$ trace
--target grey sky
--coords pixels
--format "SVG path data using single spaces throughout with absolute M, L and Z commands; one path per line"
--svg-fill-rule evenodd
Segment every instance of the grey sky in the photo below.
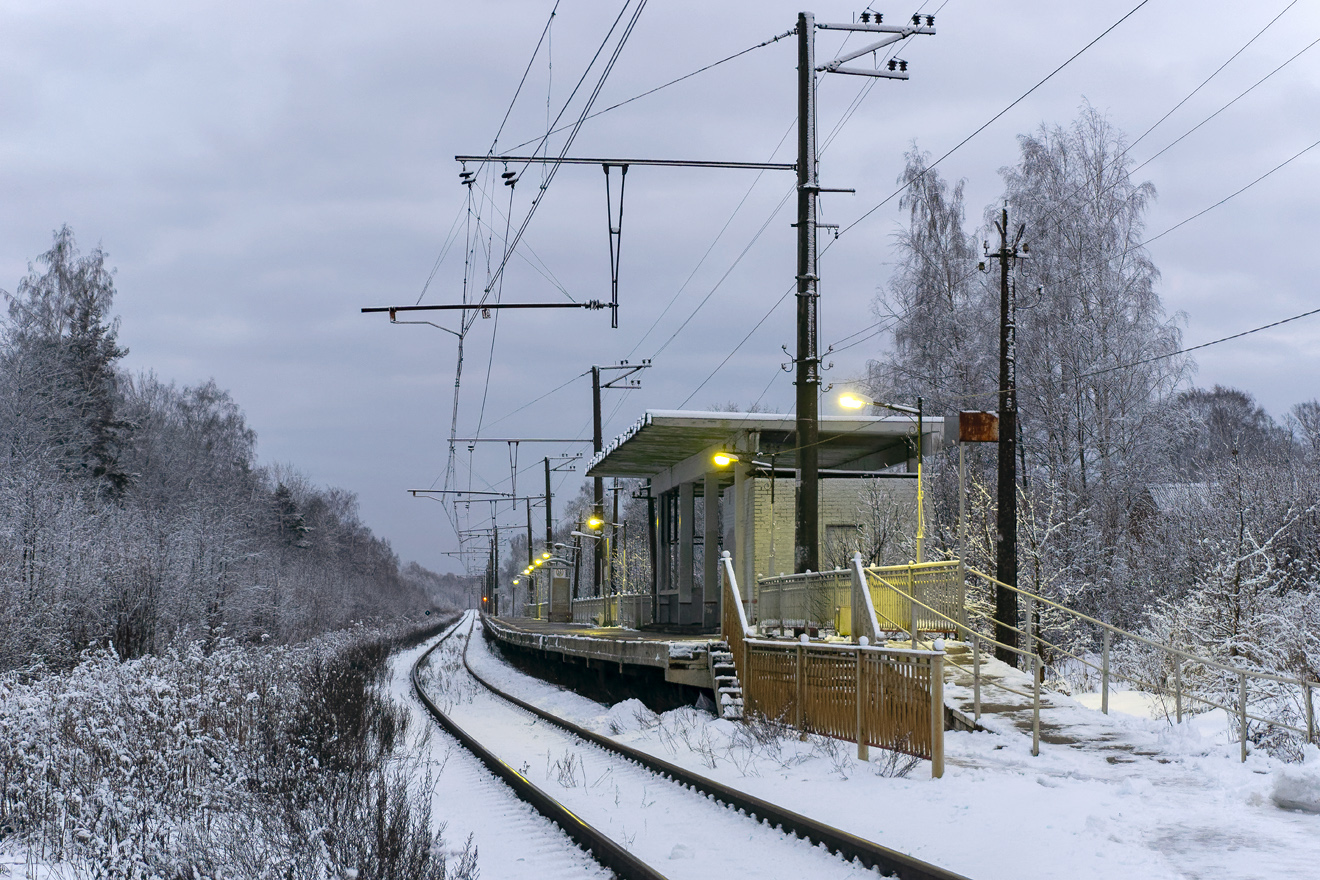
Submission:
M 11 290 L 59 223 L 70 222 L 85 249 L 101 242 L 115 264 L 128 366 L 189 384 L 213 377 L 245 407 L 265 461 L 290 461 L 316 480 L 358 492 L 365 519 L 405 557 L 446 569 L 456 542 L 439 506 L 404 494 L 443 478 L 455 349 L 453 337 L 429 327 L 393 326 L 359 307 L 415 302 L 465 199 L 452 156 L 487 150 L 553 3 L 137 2 L 4 3 L 0 13 L 0 287 Z M 597 363 L 656 356 L 640 391 L 606 397 L 607 437 L 622 431 L 644 409 L 754 402 L 787 412 L 793 391 L 780 346 L 793 340 L 790 296 L 724 367 L 693 393 L 793 281 L 792 202 L 784 206 L 684 331 L 663 345 L 746 249 L 792 183 L 786 174 L 633 168 L 628 179 L 618 331 L 603 312 L 508 313 L 501 317 L 485 403 L 483 435 L 589 437 L 589 384 L 582 378 L 533 406 L 517 409 Z M 914 38 L 899 54 L 911 62 L 909 83 L 878 82 L 822 155 L 821 182 L 859 192 L 825 197 L 823 221 L 847 224 L 890 194 L 911 141 L 938 157 L 1119 18 L 1136 2 L 948 1 L 937 15 L 938 36 Z M 1286 6 L 1153 1 L 941 166 L 946 178 L 967 177 L 970 220 L 1000 194 L 999 168 L 1016 160 L 1016 135 L 1046 123 L 1068 124 L 1085 97 L 1135 139 Z M 1312 275 L 1318 147 L 1243 194 L 1150 245 L 1168 311 L 1186 313 L 1185 341 L 1192 345 L 1316 307 Z M 572 154 L 791 161 L 794 114 L 795 54 L 788 39 L 585 124 Z M 1320 45 L 1138 173 L 1159 188 L 1148 231 L 1154 235 L 1222 199 L 1320 138 Z M 648 6 L 596 106 L 611 104 L 792 28 L 800 3 L 673 1 Z M 562 168 L 524 241 L 576 300 L 608 297 L 604 177 L 598 167 Z M 1251 391 L 1275 416 L 1316 393 L 1318 318 L 1196 353 L 1199 385 L 1230 384 Z M 822 261 L 822 345 L 871 323 L 869 301 L 885 278 L 900 214 L 895 200 L 837 241 Z M 552 69 L 539 57 L 499 143 L 508 148 L 545 130 L 548 92 L 556 113 L 620 5 L 565 0 L 552 28 Z M 1320 11 L 1301 2 L 1131 153 L 1140 163 L 1320 36 Z M 468 340 L 459 431 L 476 432 L 494 321 L 479 321 Z M 870 80 L 830 75 L 819 83 L 822 140 Z M 516 257 L 503 284 L 505 300 L 564 300 L 552 284 Z M 509 451 L 495 444 L 473 454 L 471 487 L 508 489 Z M 462 236 L 432 280 L 426 302 L 457 302 L 464 264 Z M 878 339 L 834 356 L 833 382 L 860 374 Z M 514 218 L 524 215 L 538 179 L 531 171 L 514 194 Z M 860 8 L 829 2 L 814 7 L 819 20 L 847 20 Z M 523 446 L 520 468 L 564 449 Z M 826 61 L 843 37 L 821 34 L 817 54 Z M 519 475 L 519 491 L 540 485 L 536 466 Z M 576 493 L 580 477 L 568 474 L 556 491 Z M 485 504 L 472 506 L 472 524 L 490 521 Z M 892 22 L 914 10 L 878 5 Z M 467 450 L 461 450 L 460 483 L 468 486 Z

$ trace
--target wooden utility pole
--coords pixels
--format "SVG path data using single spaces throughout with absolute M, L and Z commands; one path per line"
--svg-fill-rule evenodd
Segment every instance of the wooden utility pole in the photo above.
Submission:
M 987 258 L 1000 260 L 1000 339 L 997 521 L 996 578 L 1004 584 L 1016 587 L 1017 575 L 1016 535 L 1017 531 L 1016 466 L 1016 439 L 1017 435 L 1015 289 L 1011 276 L 1012 264 L 1028 250 L 1021 241 L 1025 226 L 1020 225 L 1010 245 L 1008 212 L 1006 204 L 996 225 L 1001 238 L 999 250 L 986 253 Z M 1018 616 L 1017 593 L 998 585 L 995 598 L 996 641 L 1016 648 Z M 1018 654 L 998 645 L 995 651 L 998 660 L 1017 666 Z

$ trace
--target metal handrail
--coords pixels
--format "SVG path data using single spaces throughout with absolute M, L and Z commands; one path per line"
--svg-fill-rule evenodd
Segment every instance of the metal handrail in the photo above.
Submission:
M 909 594 L 885 580 L 876 576 L 882 583 L 911 602 L 929 611 L 936 616 L 954 624 L 957 629 L 963 630 L 981 640 L 1014 652 L 1024 657 L 1031 657 L 1039 659 L 1037 655 L 1003 643 L 981 633 L 975 631 L 965 624 L 952 618 L 916 599 Z
M 1320 682 L 1248 670 L 1232 666 L 1181 650 L 1122 629 L 1070 608 L 1057 602 L 1005 583 L 974 568 L 968 567 L 968 572 L 997 585 L 1004 587 L 1026 597 L 1059 609 L 1079 619 L 1106 629 L 1113 633 L 1145 644 L 1171 654 L 1179 655 L 1185 659 L 1215 667 L 1234 674 L 1244 674 L 1254 678 L 1274 681 L 1278 683 L 1316 687 L 1320 687 Z
M 1242 761 L 1247 759 L 1248 724 L 1250 720 L 1302 734 L 1309 743 L 1315 739 L 1316 725 L 1312 689 L 1320 686 L 1320 682 L 1245 669 L 1209 659 L 1127 631 L 1056 602 L 1004 582 L 969 566 L 967 572 L 1029 599 L 1057 609 L 1077 619 L 1099 627 L 1104 634 L 1103 666 L 1098 666 L 1067 651 L 1062 651 L 1087 666 L 1102 673 L 1102 711 L 1108 713 L 1109 649 L 1111 635 L 1117 635 L 1148 646 L 1176 658 L 1174 693 L 1177 722 L 1182 720 L 1182 705 L 1185 696 L 1192 701 L 1219 708 L 1236 715 L 1239 723 Z M 1298 687 L 1302 690 L 1306 729 L 1300 729 L 1282 721 L 1251 715 L 1247 709 L 1247 679 L 1273 682 L 1279 684 Z M 1233 708 L 1189 692 L 1185 694 L 1182 685 L 1182 665 L 1184 660 L 1237 677 L 1239 685 L 1239 705 Z M 1145 684 L 1163 695 L 1168 692 L 1168 686 L 1132 680 L 1138 684 Z M 1063 650 L 1034 634 L 1022 633 L 1059 650 Z M 1015 626 L 1003 624 L 1021 633 Z
M 926 609 L 936 616 L 954 624 L 954 632 L 963 631 L 971 638 L 974 658 L 974 670 L 968 670 L 950 659 L 952 664 L 973 676 L 974 698 L 974 720 L 979 723 L 981 702 L 981 682 L 979 652 L 979 641 L 983 640 L 998 647 L 1004 648 L 1025 658 L 1030 658 L 1032 665 L 1033 692 L 1028 694 L 1010 687 L 998 681 L 990 681 L 991 685 L 1007 692 L 1032 700 L 1033 721 L 1032 726 L 1033 739 L 1032 748 L 1033 757 L 1039 755 L 1041 698 L 1040 693 L 1043 674 L 1043 662 L 1038 654 L 1026 652 L 1016 647 L 1005 644 L 972 629 L 964 623 L 956 620 L 932 608 L 873 572 L 868 572 L 875 578 L 911 603 Z M 916 643 L 916 634 L 912 633 L 913 642 Z M 869 581 L 863 584 L 869 590 Z

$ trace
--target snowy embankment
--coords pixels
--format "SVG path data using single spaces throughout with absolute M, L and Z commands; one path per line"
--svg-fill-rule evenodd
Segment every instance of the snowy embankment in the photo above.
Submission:
M 1236 745 L 1227 743 L 1211 718 L 1175 729 L 1162 719 L 1105 717 L 1063 697 L 1079 728 L 1089 723 L 1119 735 L 1099 749 L 1042 743 L 1040 757 L 1030 756 L 1030 738 L 1006 724 L 993 733 L 947 732 L 945 778 L 930 780 L 928 764 L 918 763 L 906 777 L 896 776 L 893 758 L 875 748 L 870 763 L 856 761 L 854 744 L 814 736 L 800 742 L 792 731 L 719 720 L 690 708 L 656 715 L 634 700 L 608 707 L 520 673 L 497 658 L 479 634 L 471 640 L 468 658 L 474 669 L 496 685 L 555 714 L 754 795 L 977 880 L 1157 878 L 1296 878 L 1320 876 L 1320 814 L 1308 811 L 1320 808 L 1320 750 L 1311 748 L 1305 765 L 1288 765 L 1257 753 L 1239 764 Z

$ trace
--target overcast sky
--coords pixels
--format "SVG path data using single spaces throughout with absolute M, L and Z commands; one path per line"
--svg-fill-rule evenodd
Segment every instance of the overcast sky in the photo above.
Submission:
M 464 273 L 466 197 L 453 156 L 489 150 L 554 3 L 526 2 L 39 2 L 0 3 L 0 288 L 11 291 L 61 222 L 72 225 L 84 250 L 101 243 L 116 267 L 126 366 L 189 385 L 214 377 L 245 409 L 265 462 L 290 462 L 315 481 L 356 491 L 364 519 L 405 558 L 453 571 L 458 542 L 438 503 L 410 498 L 405 489 L 443 486 L 457 340 L 430 326 L 396 326 L 359 308 L 417 302 L 458 302 Z M 590 381 L 576 377 L 592 365 L 654 357 L 640 391 L 606 393 L 607 439 L 648 409 L 754 403 L 791 412 L 792 378 L 779 369 L 794 332 L 791 287 L 794 245 L 790 174 L 634 167 L 628 176 L 617 331 L 604 311 L 511 312 L 475 324 L 466 342 L 459 436 L 590 438 Z M 823 196 L 823 222 L 847 225 L 891 194 L 911 143 L 941 156 L 1129 11 L 1136 1 L 949 0 L 938 8 L 937 36 L 913 38 L 898 54 L 911 63 L 908 83 L 828 75 L 819 84 L 823 185 L 856 188 L 858 194 Z M 1289 4 L 1152 1 L 943 163 L 945 178 L 966 178 L 970 221 L 1002 194 L 998 169 L 1017 160 L 1017 134 L 1072 120 L 1086 99 L 1135 140 Z M 1190 346 L 1315 308 L 1318 147 L 1230 201 L 1151 244 L 1166 309 L 1185 315 L 1184 340 Z M 794 41 L 787 38 L 584 124 L 571 155 L 793 162 L 796 82 Z M 1160 192 L 1147 223 L 1153 236 L 1218 202 L 1320 139 L 1320 46 L 1316 46 L 1137 173 Z M 647 6 L 595 106 L 604 108 L 791 29 L 800 3 L 671 0 Z M 604 176 L 598 166 L 560 169 L 503 280 L 505 302 L 609 298 Z M 1249 391 L 1278 418 L 1294 403 L 1317 396 L 1319 316 L 1196 353 L 1199 386 L 1232 385 Z M 537 138 L 561 107 L 620 9 L 620 2 L 563 2 L 503 130 L 499 150 Z M 893 234 L 902 220 L 895 198 L 837 241 L 822 260 L 822 347 L 872 323 L 870 302 L 890 271 Z M 1140 164 L 1320 37 L 1320 10 L 1300 2 L 1130 153 Z M 511 454 L 505 444 L 484 444 L 458 458 L 458 485 L 508 492 Z M 587 447 L 520 446 L 518 491 L 540 491 L 540 458 Z M 858 376 L 880 339 L 839 352 L 827 382 Z M 501 235 L 510 192 L 495 181 L 480 214 Z M 529 171 L 512 195 L 515 226 L 537 192 L 540 172 Z M 861 8 L 829 1 L 814 8 L 819 21 L 847 21 Z M 832 58 L 844 35 L 820 33 L 818 62 Z M 557 477 L 556 493 L 576 494 L 581 472 Z M 481 248 L 471 272 L 479 293 L 488 276 Z M 472 505 L 471 526 L 490 523 L 489 505 Z M 915 10 L 877 6 L 893 22 Z M 595 70 L 565 117 L 576 117 Z M 458 239 L 431 277 L 451 231 Z M 760 328 L 717 370 L 759 320 Z

